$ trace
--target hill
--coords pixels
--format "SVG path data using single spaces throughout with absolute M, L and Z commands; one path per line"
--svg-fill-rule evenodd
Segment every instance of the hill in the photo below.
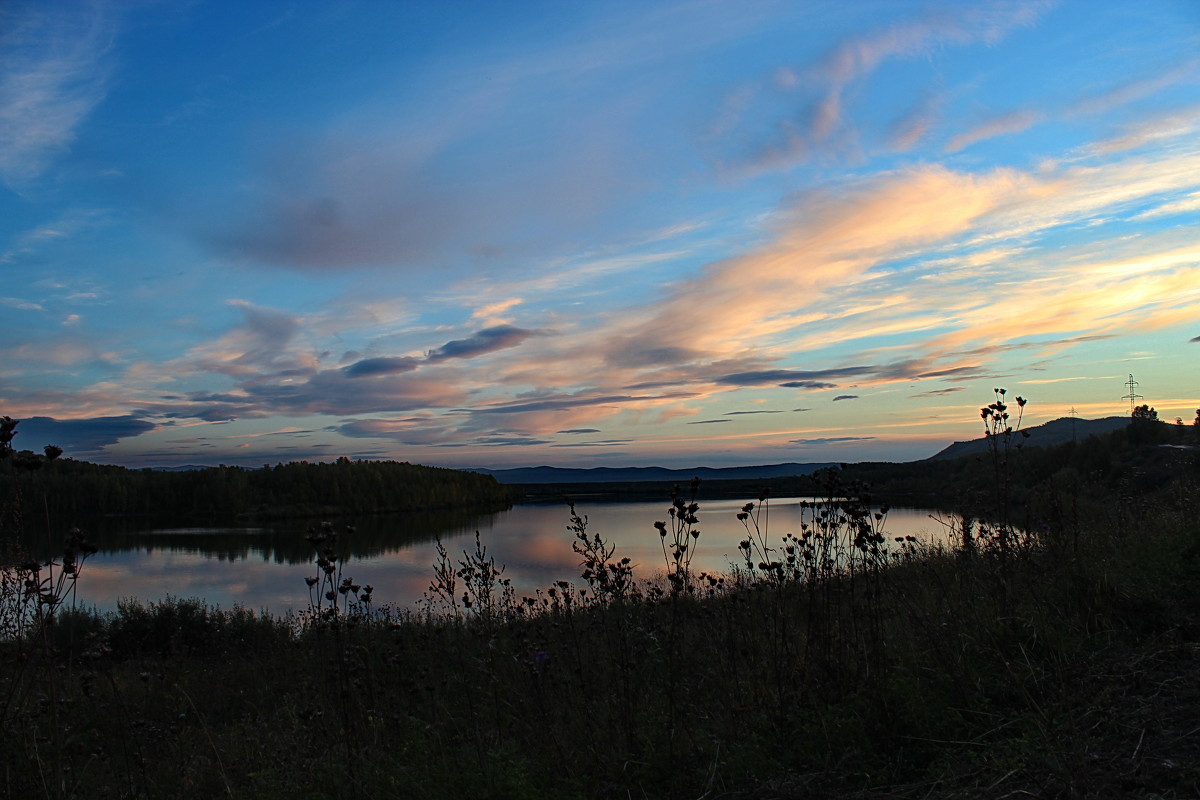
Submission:
M 1092 420 L 1064 417 L 1025 429 L 1030 435 L 1022 440 L 1024 447 L 1050 447 L 1074 441 L 1081 441 L 1089 437 L 1103 435 L 1127 427 L 1132 419 L 1128 417 L 1109 417 Z M 988 452 L 989 446 L 985 436 L 974 440 L 956 442 L 940 451 L 926 460 L 951 459 Z
M 504 469 L 474 468 L 469 471 L 493 476 L 500 484 L 543 484 L 685 482 L 695 477 L 704 480 L 750 480 L 808 475 L 825 467 L 838 466 L 835 462 L 820 463 L 797 463 L 721 468 L 698 467 L 689 469 L 672 469 L 657 467 L 639 467 L 617 468 L 604 467 L 584 469 L 551 467 L 546 466 Z

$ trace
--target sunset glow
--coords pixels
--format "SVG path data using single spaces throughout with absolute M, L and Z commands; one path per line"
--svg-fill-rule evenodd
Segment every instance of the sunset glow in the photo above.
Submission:
M 1193 420 L 1200 398 L 1200 5 L 1188 0 L 1019 0 L 508 3 L 359 2 L 263 3 L 19 0 L 0 6 L 0 327 L 0 412 L 22 420 L 16 447 L 58 444 L 73 458 L 138 466 L 387 458 L 452 467 L 720 466 L 813 461 L 913 460 L 983 433 L 977 413 L 999 385 L 1028 398 L 1027 422 L 1129 414 L 1127 379 L 1163 419 Z

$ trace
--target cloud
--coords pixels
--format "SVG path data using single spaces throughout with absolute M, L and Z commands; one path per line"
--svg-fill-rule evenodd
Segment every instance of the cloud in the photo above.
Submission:
M 17 428 L 18 436 L 13 443 L 16 448 L 39 450 L 45 445 L 53 444 L 63 448 L 67 457 L 94 456 L 101 453 L 106 447 L 126 438 L 138 436 L 156 429 L 156 424 L 131 415 L 65 420 L 37 416 L 20 420 Z
M 463 405 L 468 400 L 469 392 L 455 384 L 454 376 L 423 375 L 413 371 L 376 371 L 367 375 L 351 375 L 344 369 L 319 369 L 315 367 L 277 370 L 230 370 L 222 362 L 210 365 L 220 374 L 237 380 L 232 390 L 220 392 L 190 392 L 185 402 L 144 402 L 139 406 L 146 414 L 179 419 L 191 417 L 211 421 L 264 417 L 275 414 L 294 415 L 327 414 L 343 417 L 357 414 L 409 412 L 430 408 L 449 408 Z
M 567 395 L 551 395 L 539 400 L 517 402 L 483 407 L 472 409 L 470 413 L 480 415 L 511 414 L 562 410 L 584 406 L 596 406 L 630 404 L 650 400 L 683 399 L 694 397 L 695 393 L 678 392 L 658 395 L 597 395 L 586 393 Z
M 783 369 L 751 371 L 727 374 L 715 379 L 715 383 L 740 386 L 750 386 L 773 384 L 790 388 L 800 388 L 821 389 L 832 388 L 836 385 L 821 379 L 839 377 L 853 377 L 872 371 L 871 367 L 858 366 L 812 371 L 790 370 Z
M 618 447 L 629 444 L 634 443 L 635 440 L 629 439 L 615 439 L 611 440 L 603 440 L 586 442 L 566 443 L 554 443 L 549 446 L 559 448 L 601 448 Z
M 532 336 L 543 335 L 537 331 L 524 329 L 509 325 L 502 325 L 484 329 L 465 339 L 450 341 L 427 354 L 427 361 L 432 363 L 457 358 L 471 358 L 499 350 L 517 346 Z
M 940 396 L 951 394 L 956 392 L 963 391 L 966 387 L 951 387 L 928 391 L 909 396 L 912 398 L 916 398 Z
M 727 423 L 732 422 L 731 420 L 721 419 L 712 419 L 708 420 L 693 421 L 685 424 L 691 425 L 708 424 L 712 424 Z
M 676 365 L 689 362 L 700 356 L 700 352 L 692 348 L 681 346 L 666 346 L 639 341 L 632 338 L 623 337 L 613 340 L 609 345 L 605 360 L 610 364 L 621 367 L 650 367 L 664 365 Z
M 552 440 L 540 439 L 522 435 L 494 435 L 490 436 L 476 437 L 471 443 L 486 446 L 501 446 L 505 447 L 514 446 L 531 446 L 552 444 Z
M 747 254 L 711 263 L 696 278 L 676 283 L 665 300 L 627 313 L 621 341 L 654 342 L 658 348 L 679 347 L 705 353 L 710 359 L 735 357 L 742 353 L 784 343 L 793 351 L 806 349 L 805 330 L 818 330 L 814 341 L 828 341 L 830 333 L 815 326 L 836 322 L 840 299 L 865 308 L 875 299 L 863 277 L 871 269 L 915 248 L 931 246 L 964 234 L 998 210 L 1018 206 L 1043 190 L 1043 180 L 1005 168 L 978 175 L 956 172 L 937 166 L 918 166 L 836 186 L 819 187 L 797 195 L 776 215 L 774 240 Z M 792 375 L 749 370 L 718 378 L 717 382 L 751 385 L 802 379 L 830 382 L 867 368 L 852 367 L 829 370 L 793 371 Z M 890 287 L 880 283 L 881 300 Z M 833 328 L 839 332 L 852 329 L 844 325 Z
M 40 311 L 44 310 L 43 306 L 35 302 L 19 299 L 21 298 L 0 297 L 0 304 L 12 308 L 20 310 L 36 311 Z
M 45 222 L 12 237 L 7 249 L 0 253 L 0 263 L 31 263 L 40 264 L 45 257 L 39 251 L 56 242 L 61 242 L 83 231 L 103 226 L 108 220 L 108 215 L 103 211 L 92 209 L 71 208 L 61 212 L 52 220 Z M 0 141 L 0 165 L 4 158 L 2 141 Z M 0 116 L 0 129 L 2 129 L 2 116 Z M 4 175 L 0 171 L 0 179 Z
M 1200 336 L 1197 336 L 1190 339 L 1189 338 L 1189 343 L 1200 343 Z
M 1126 127 L 1120 135 L 1094 143 L 1086 148 L 1086 152 L 1096 156 L 1109 156 L 1122 151 L 1132 150 L 1152 144 L 1165 144 L 1170 141 L 1193 135 L 1200 126 L 1200 107 L 1194 106 L 1152 115 Z
M 790 440 L 790 444 L 801 446 L 815 446 L 860 441 L 866 441 L 875 439 L 877 437 L 869 436 L 847 436 L 844 437 L 810 438 Z
M 80 336 L 64 336 L 46 337 L 41 340 L 5 347 L 5 359 L 10 365 L 15 362 L 26 362 L 41 371 L 50 367 L 67 368 L 90 364 L 95 365 L 109 361 L 96 347 L 97 342 Z
M 952 138 L 946 145 L 946 152 L 956 153 L 978 142 L 999 136 L 1020 133 L 1032 127 L 1044 118 L 1043 113 L 1025 110 L 1011 112 L 994 117 Z
M 959 5 L 929 13 L 922 18 L 878 28 L 870 33 L 849 38 L 836 47 L 821 62 L 799 74 L 789 70 L 791 77 L 778 88 L 809 89 L 807 107 L 798 115 L 793 109 L 777 124 L 775 140 L 759 148 L 750 160 L 751 169 L 787 167 L 798 161 L 839 148 L 855 140 L 856 130 L 848 119 L 847 96 L 889 60 L 919 57 L 949 45 L 994 44 L 1016 29 L 1033 25 L 1053 3 L 1041 0 L 992 2 Z M 893 142 L 902 149 L 905 142 L 914 142 L 923 135 L 922 127 L 933 110 L 927 108 L 917 112 L 892 135 Z
M 232 300 L 227 303 L 241 311 L 242 321 L 213 342 L 194 348 L 185 359 L 201 370 L 232 375 L 249 375 L 259 373 L 266 369 L 276 369 L 301 366 L 311 366 L 311 361 L 295 359 L 288 350 L 300 330 L 299 318 L 286 312 L 258 306 L 243 300 Z
M 1069 114 L 1090 115 L 1104 113 L 1156 93 L 1163 89 L 1184 81 L 1195 80 L 1200 73 L 1200 59 L 1189 58 L 1156 74 L 1137 78 L 1118 84 L 1100 93 L 1092 95 L 1077 102 L 1069 109 Z
M 833 398 L 833 402 L 841 401 L 846 400 L 858 399 L 859 395 L 839 395 Z
M 428 84 L 397 113 L 395 95 L 386 94 L 344 111 L 307 138 L 290 129 L 263 131 L 242 192 L 196 199 L 172 212 L 178 224 L 220 255 L 262 267 L 321 273 L 357 268 L 409 271 L 460 266 L 465 263 L 502 264 L 550 241 L 568 249 L 621 197 L 644 155 L 629 143 L 633 133 L 615 121 L 631 111 L 622 107 L 637 102 L 628 95 L 581 93 L 562 72 L 516 74 L 479 53 L 479 63 L 456 71 L 427 70 Z M 523 107 L 543 110 L 532 115 L 515 111 Z
M 1163 153 L 1102 163 L 1072 161 L 1031 171 L 1003 168 L 971 172 L 924 164 L 796 194 L 773 218 L 773 238 L 750 252 L 710 263 L 690 279 L 674 282 L 666 297 L 612 318 L 621 342 L 648 342 L 672 355 L 696 354 L 695 362 L 649 374 L 624 385 L 710 384 L 714 389 L 794 384 L 791 388 L 828 388 L 848 380 L 871 383 L 953 376 L 963 380 L 979 373 L 995 350 L 980 350 L 1019 339 L 1043 350 L 1068 346 L 1082 336 L 1111 335 L 1123 322 L 1160 327 L 1187 316 L 1182 305 L 1194 285 L 1196 247 L 1176 243 L 1170 231 L 1107 242 L 1093 238 L 1046 258 L 1048 242 L 1058 232 L 1145 202 L 1195 190 L 1200 154 L 1182 134 L 1178 146 Z M 796 353 L 820 353 L 834 342 L 885 334 L 893 338 L 907 336 L 915 356 L 892 362 L 862 362 L 805 370 L 767 366 Z M 770 354 L 762 366 L 717 372 L 698 360 L 737 362 L 751 352 Z M 921 251 L 945 254 L 926 263 L 911 260 Z M 1079 291 L 1059 291 L 1067 283 Z
M 1153 208 L 1135 215 L 1132 219 L 1138 221 L 1182 214 L 1200 211 L 1200 192 L 1193 192 L 1181 198 L 1163 203 Z
M 475 310 L 472 314 L 472 319 L 487 320 L 491 320 L 495 319 L 513 307 L 522 303 L 523 299 L 515 297 L 489 303 Z
M 726 415 L 744 415 L 767 414 L 771 414 L 786 413 L 780 410 L 752 410 L 750 411 L 736 411 L 726 412 Z
M 790 381 L 778 384 L 782 388 L 798 388 L 816 390 L 820 390 L 832 388 L 836 388 L 836 384 L 817 381 Z
M 966 365 L 957 367 L 929 371 L 920 373 L 916 377 L 920 379 L 927 379 L 932 378 L 958 376 L 958 377 L 967 376 L 973 377 L 982 368 L 978 365 Z
M 38 178 L 60 154 L 69 149 L 82 122 L 105 96 L 109 79 L 108 51 L 115 33 L 115 22 L 107 16 L 109 5 L 88 3 L 69 8 L 41 7 L 36 3 L 4 12 L 4 29 L 0 33 L 0 134 L 0 177 L 13 188 Z
M 1197 271 L 1195 246 L 1165 246 L 1178 231 L 1059 248 L 1048 258 L 1045 243 L 1056 231 L 1123 210 L 1130 216 L 1149 198 L 1166 203 L 1183 188 L 1194 192 L 1199 157 L 1179 149 L 1162 158 L 1128 157 L 1111 164 L 1080 160 L 1031 171 L 999 169 L 970 172 L 923 165 L 827 185 L 795 195 L 772 217 L 762 244 L 740 255 L 711 262 L 656 294 L 645 292 L 645 305 L 614 311 L 564 311 L 530 327 L 496 324 L 428 350 L 428 360 L 398 357 L 346 358 L 333 370 L 316 353 L 353 347 L 373 353 L 393 343 L 400 352 L 416 352 L 412 322 L 387 320 L 385 337 L 313 347 L 313 319 L 237 302 L 241 320 L 215 343 L 190 354 L 191 379 L 215 381 L 201 392 L 183 383 L 169 388 L 186 399 L 138 406 L 153 418 L 218 420 L 286 414 L 380 415 L 388 422 L 357 421 L 338 429 L 343 435 L 382 438 L 414 446 L 470 447 L 475 439 L 492 435 L 549 441 L 554 434 L 598 433 L 601 419 L 623 425 L 648 425 L 667 414 L 714 414 L 701 404 L 715 395 L 747 389 L 821 390 L 933 379 L 963 380 L 979 374 L 1001 353 L 1047 353 L 1120 330 L 1121 323 L 1162 324 L 1186 314 Z M 525 344 L 508 357 L 483 361 L 471 357 Z M 500 285 L 496 297 L 528 296 Z M 323 337 L 342 334 L 324 322 Z M 859 348 L 854 337 L 879 337 Z M 557 332 L 531 343 L 541 329 Z M 904 336 L 903 358 L 893 343 Z M 770 413 L 763 409 L 725 414 Z
M 333 431 L 351 438 L 381 438 L 390 439 L 402 444 L 412 446 L 443 445 L 455 441 L 458 437 L 450 430 L 431 415 L 424 415 L 396 418 L 381 418 L 352 420 L 330 427 Z
M 344 373 L 352 377 L 358 377 L 393 374 L 415 370 L 420 363 L 420 359 L 409 357 L 377 357 L 358 361 L 343 368 Z
M 893 122 L 889 127 L 888 144 L 893 150 L 906 151 L 914 147 L 928 136 L 937 118 L 941 102 L 941 97 L 933 93 L 928 93 L 905 114 Z

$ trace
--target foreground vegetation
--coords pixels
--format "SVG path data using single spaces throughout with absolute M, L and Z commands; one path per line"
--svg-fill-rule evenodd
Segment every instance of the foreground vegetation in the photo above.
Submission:
M 885 513 L 858 487 L 826 472 L 801 531 L 771 530 L 769 496 L 760 496 L 742 510 L 744 565 L 732 575 L 712 576 L 692 572 L 688 553 L 703 512 L 686 491 L 675 495 L 657 533 L 663 543 L 662 579 L 645 583 L 574 508 L 564 515 L 581 559 L 581 575 L 526 598 L 515 598 L 483 544 L 436 564 L 423 609 L 384 608 L 336 557 L 335 526 L 315 526 L 311 609 L 298 618 L 273 618 L 176 599 L 148 606 L 128 604 L 109 617 L 68 611 L 72 580 L 87 580 L 88 544 L 77 533 L 55 566 L 15 563 L 3 572 L 0 659 L 0 780 L 8 797 L 493 797 L 532 798 L 1071 797 L 1193 797 L 1200 793 L 1200 595 L 1200 526 L 1195 455 L 1180 454 L 1174 478 L 1149 491 L 1079 504 L 1076 483 L 1048 481 L 1015 514 L 1008 511 L 1023 482 L 1008 420 L 986 420 L 996 446 L 981 467 L 992 475 L 989 521 L 950 516 L 952 547 L 888 540 Z M 1143 450 L 1148 469 L 1160 453 Z

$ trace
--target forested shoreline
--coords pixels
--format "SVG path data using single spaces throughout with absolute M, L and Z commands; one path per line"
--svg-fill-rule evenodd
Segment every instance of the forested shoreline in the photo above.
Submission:
M 486 511 L 506 508 L 519 498 L 519 492 L 487 475 L 399 462 L 340 459 L 327 463 L 295 462 L 254 469 L 226 465 L 180 471 L 134 469 L 59 458 L 39 469 L 23 469 L 13 460 L 0 461 L 0 476 L 7 501 L 20 494 L 20 511 L 27 515 L 48 511 L 57 519 L 85 519 L 99 516 L 188 517 L 216 520 L 252 520 L 309 517 L 329 517 L 453 509 Z
M 21 512 L 42 514 L 48 509 L 56 519 L 92 519 L 102 516 L 191 518 L 219 521 L 330 517 L 441 510 L 493 511 L 518 502 L 544 502 L 652 499 L 667 496 L 675 482 L 502 484 L 490 475 L 402 462 L 340 459 L 330 462 L 295 462 L 252 468 L 225 465 L 174 471 L 128 468 L 63 458 L 42 459 L 46 468 L 28 469 L 33 460 L 0 460 L 0 489 L 6 502 L 22 494 Z M 1019 467 L 1011 472 L 1012 503 L 1023 509 L 1048 485 L 1071 485 L 1079 492 L 1140 494 L 1162 488 L 1189 457 L 1185 448 L 1200 444 L 1200 428 L 1134 418 L 1126 429 L 1049 447 L 1031 447 L 1020 451 Z M 984 454 L 909 462 L 859 462 L 840 465 L 842 480 L 868 486 L 871 493 L 891 504 L 938 507 L 976 515 L 985 514 L 992 497 L 993 455 Z M 701 499 L 757 496 L 764 489 L 772 496 L 812 496 L 820 491 L 820 476 L 811 474 L 763 479 L 708 480 L 701 484 Z

